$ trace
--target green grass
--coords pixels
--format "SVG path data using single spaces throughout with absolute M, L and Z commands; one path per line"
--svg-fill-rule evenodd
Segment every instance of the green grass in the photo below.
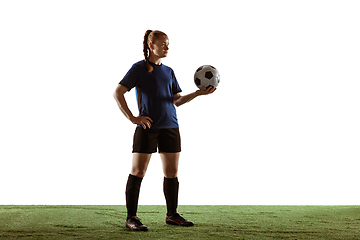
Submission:
M 14 206 L 2 205 L 0 209 L 0 239 L 181 239 L 185 240 L 190 239 L 327 239 L 360 239 L 360 206 L 179 206 L 178 210 L 188 219 L 195 222 L 195 226 L 187 228 L 174 226 L 169 226 L 165 224 L 164 214 L 166 210 L 165 206 L 139 206 L 138 216 L 142 218 L 142 222 L 149 227 L 149 232 L 132 232 L 125 229 L 126 206 L 69 206 L 65 205 L 55 206 Z

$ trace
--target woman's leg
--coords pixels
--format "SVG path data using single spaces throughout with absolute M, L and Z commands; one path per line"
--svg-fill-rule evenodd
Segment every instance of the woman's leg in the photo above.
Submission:
M 167 209 L 167 216 L 171 216 L 175 214 L 177 209 L 178 203 L 178 198 L 179 184 L 177 176 L 178 170 L 178 166 L 180 153 L 176 153 L 160 153 L 161 158 L 163 167 L 164 176 L 164 183 L 163 188 L 166 201 Z
M 180 152 L 174 153 L 167 153 L 161 152 L 160 155 L 162 162 L 163 169 L 164 175 L 167 178 L 175 178 L 177 177 Z
M 136 216 L 137 211 L 140 188 L 142 180 L 145 175 L 151 156 L 151 154 L 137 153 L 133 153 L 133 159 L 131 173 L 128 178 L 128 179 L 126 187 L 126 199 L 127 215 L 127 219 Z
M 164 174 L 165 175 L 164 180 L 164 193 L 166 200 L 167 208 L 167 212 L 166 223 L 168 224 L 184 226 L 193 226 L 194 223 L 185 219 L 177 213 L 178 200 L 179 184 L 177 176 L 178 170 L 179 159 L 180 153 L 178 152 L 176 153 L 160 153 L 162 161 Z
M 152 154 L 144 153 L 133 153 L 132 167 L 131 171 L 131 175 L 141 178 L 143 178 L 145 175 L 150 159 Z

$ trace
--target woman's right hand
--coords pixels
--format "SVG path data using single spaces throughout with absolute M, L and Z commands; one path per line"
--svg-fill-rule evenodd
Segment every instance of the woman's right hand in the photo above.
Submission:
M 134 117 L 131 121 L 133 124 L 142 125 L 143 128 L 146 129 L 146 127 L 151 128 L 151 122 L 153 122 L 153 121 L 150 117 L 144 116 L 137 116 L 139 117 Z

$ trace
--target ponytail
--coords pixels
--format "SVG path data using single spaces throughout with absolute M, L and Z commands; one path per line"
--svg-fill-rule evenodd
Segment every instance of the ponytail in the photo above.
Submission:
M 143 46 L 143 51 L 145 59 L 145 66 L 148 71 L 148 72 L 152 72 L 153 71 L 153 67 L 150 65 L 148 60 L 150 53 L 150 49 L 148 44 L 148 40 L 150 33 L 154 32 L 151 30 L 147 30 L 144 37 Z
M 157 30 L 153 31 L 151 30 L 147 30 L 144 37 L 143 46 L 143 51 L 145 59 L 145 66 L 149 73 L 153 71 L 153 66 L 151 66 L 148 59 L 150 55 L 150 49 L 149 44 L 150 42 L 154 42 L 161 36 L 167 36 L 165 33 Z

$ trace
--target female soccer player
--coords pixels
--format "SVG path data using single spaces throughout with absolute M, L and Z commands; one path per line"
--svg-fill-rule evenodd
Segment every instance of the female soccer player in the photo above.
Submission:
M 162 161 L 164 176 L 164 182 L 163 187 L 167 208 L 166 224 L 184 226 L 194 226 L 193 222 L 186 220 L 177 212 L 179 183 L 177 176 L 179 159 L 181 148 L 179 129 L 176 112 L 174 105 L 179 106 L 190 101 L 198 96 L 210 94 L 214 92 L 217 88 L 203 88 L 185 96 L 180 95 L 181 89 L 176 78 L 173 70 L 169 67 L 162 64 L 161 59 L 167 56 L 169 48 L 169 40 L 166 34 L 160 31 L 153 31 L 149 30 L 145 33 L 143 45 L 143 51 L 145 59 L 134 64 L 121 81 L 115 91 L 114 97 L 120 109 L 123 113 L 132 123 L 137 125 L 133 140 L 133 156 L 131 173 L 129 175 L 126 187 L 126 200 L 127 214 L 126 227 L 132 230 L 148 231 L 148 228 L 140 222 L 140 218 L 136 216 L 137 211 L 140 186 L 147 169 L 152 154 L 158 150 Z M 135 117 L 129 109 L 123 94 L 135 87 L 136 88 L 137 102 L 139 110 L 139 116 Z

